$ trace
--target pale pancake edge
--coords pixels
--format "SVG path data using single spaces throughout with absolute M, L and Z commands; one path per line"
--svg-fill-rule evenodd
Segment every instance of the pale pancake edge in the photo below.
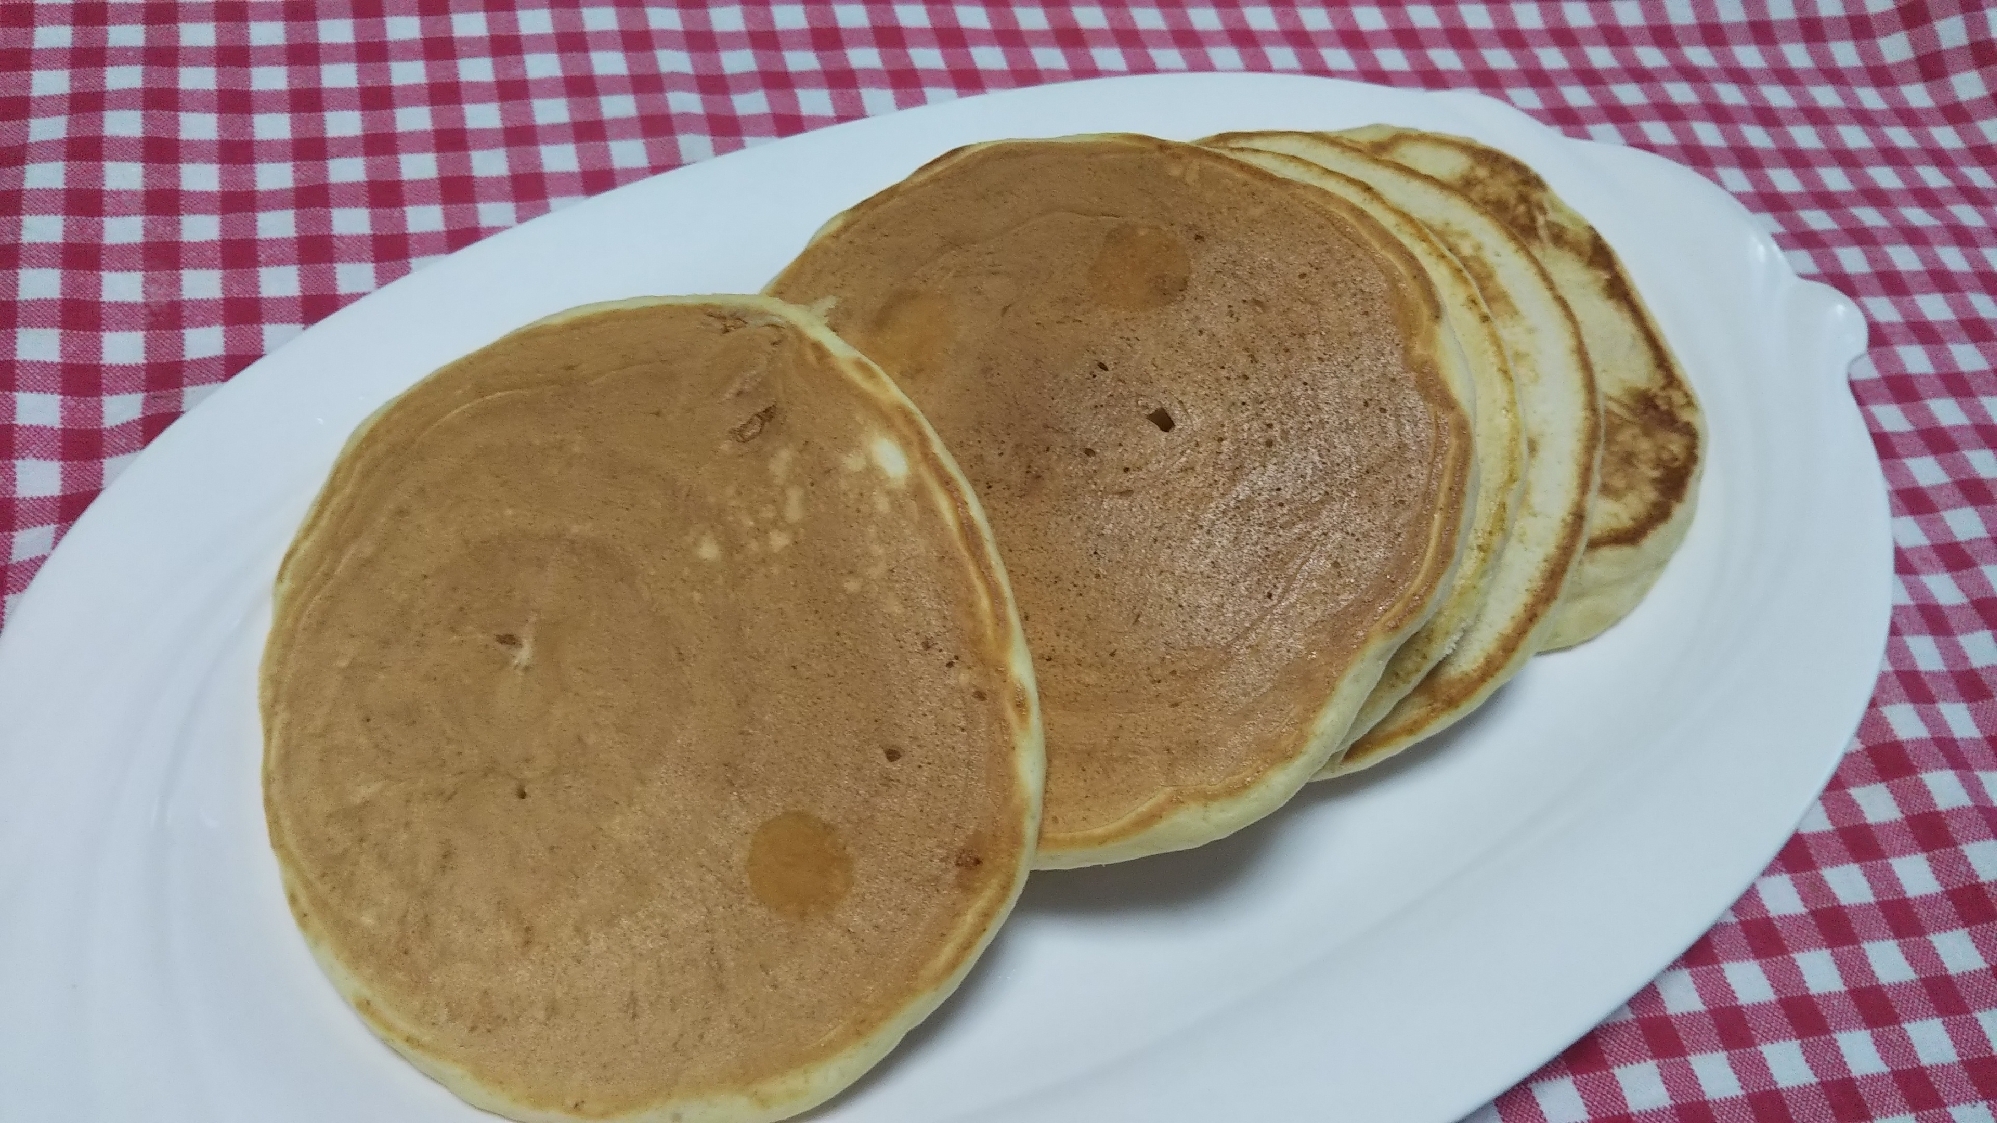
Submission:
M 1588 548 L 1543 643 L 1546 649 L 1564 648 L 1590 639 L 1625 616 L 1643 598 L 1690 529 L 1704 461 L 1705 425 L 1699 404 L 1673 353 L 1618 256 L 1597 230 L 1562 200 L 1521 160 L 1463 137 L 1375 126 L 1340 134 L 1381 155 L 1451 183 L 1510 226 L 1544 264 L 1575 315 L 1601 389 L 1605 424 L 1600 482 L 1590 508 Z

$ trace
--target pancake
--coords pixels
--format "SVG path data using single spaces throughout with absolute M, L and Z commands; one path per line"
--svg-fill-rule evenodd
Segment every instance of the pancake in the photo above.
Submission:
M 1322 775 L 1362 770 L 1442 730 L 1470 712 L 1523 667 L 1553 625 L 1554 610 L 1584 547 L 1586 519 L 1600 448 L 1600 416 L 1594 383 L 1578 330 L 1546 272 L 1515 235 L 1461 194 L 1434 180 L 1318 133 L 1262 132 L 1219 136 L 1212 143 L 1288 154 L 1362 181 L 1426 227 L 1471 275 L 1508 357 L 1529 452 L 1526 478 L 1509 535 L 1495 565 L 1483 606 L 1449 654 Z
M 1015 900 L 1032 857 L 1043 761 L 1031 666 L 1005 578 L 977 501 L 932 431 L 880 371 L 802 312 L 761 297 L 687 297 L 591 306 L 543 320 L 440 370 L 379 411 L 350 441 L 281 568 L 262 673 L 267 823 L 296 922 L 334 985 L 387 1043 L 473 1105 L 520 1119 L 775 1120 L 819 1103 L 854 1080 L 956 986 Z
M 1688 532 L 1694 514 L 1705 439 L 1702 413 L 1688 381 L 1613 249 L 1588 222 L 1559 199 L 1536 173 L 1514 157 L 1463 138 L 1381 126 L 1339 134 L 1369 151 L 1452 184 L 1510 226 L 1543 263 L 1577 319 L 1598 380 L 1605 419 L 1600 483 L 1590 508 L 1587 552 L 1556 613 L 1556 623 L 1543 642 L 1547 649 L 1563 648 L 1588 640 L 1626 615 L 1646 594 Z
M 1472 384 L 1465 389 L 1474 405 L 1477 479 L 1474 502 L 1465 506 L 1464 551 L 1451 584 L 1434 615 L 1396 651 L 1343 740 L 1349 745 L 1374 726 L 1452 650 L 1483 606 L 1524 485 L 1526 451 L 1509 364 L 1501 341 L 1472 278 L 1428 230 L 1365 184 L 1292 155 L 1221 146 L 1230 154 L 1276 173 L 1326 189 L 1365 212 L 1400 240 L 1422 267 L 1437 292 L 1453 335 L 1462 347 Z
M 1330 758 L 1395 648 L 1430 616 L 1461 549 L 1457 531 L 1473 476 L 1471 420 L 1445 365 L 1458 356 L 1431 285 L 1393 236 L 1335 196 L 1198 147 L 1127 135 L 983 144 L 952 152 L 830 222 L 767 291 L 824 309 L 829 323 L 895 377 L 949 444 L 989 512 L 1022 608 L 1048 726 L 1048 773 L 1039 865 L 1091 865 L 1198 845 L 1236 830 L 1278 807 Z

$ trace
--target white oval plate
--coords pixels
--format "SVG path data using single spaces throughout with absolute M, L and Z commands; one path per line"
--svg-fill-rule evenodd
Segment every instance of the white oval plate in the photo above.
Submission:
M 640 293 L 755 291 L 831 215 L 956 144 L 990 138 L 1123 129 L 1181 138 L 1246 128 L 1336 128 L 1383 120 L 1471 135 L 1527 159 L 1619 249 L 1696 385 L 1711 424 L 1710 462 L 1692 535 L 1644 605 L 1599 641 L 1539 660 L 1454 735 L 1355 780 L 1313 786 L 1274 819 L 1203 850 L 1106 869 L 1035 875 L 1017 914 L 958 997 L 822 1119 L 981 1120 L 1451 1119 L 1476 1108 L 1582 1034 L 1690 945 L 1761 871 L 1829 776 L 1865 707 L 1887 635 L 1891 558 L 1883 477 L 1844 378 L 1866 337 L 1857 309 L 1827 288 L 1800 281 L 1741 205 L 1695 174 L 1645 153 L 1565 139 L 1494 100 L 1298 77 L 1203 75 L 1123 78 L 1009 92 L 865 120 L 743 151 L 628 186 L 490 238 L 358 301 L 247 370 L 162 435 L 88 510 L 39 574 L 0 643 L 0 1087 L 21 1118 L 185 1121 L 481 1118 L 379 1045 L 316 970 L 285 909 L 261 816 L 255 675 L 277 561 L 347 434 L 369 411 L 432 369 L 548 312 Z

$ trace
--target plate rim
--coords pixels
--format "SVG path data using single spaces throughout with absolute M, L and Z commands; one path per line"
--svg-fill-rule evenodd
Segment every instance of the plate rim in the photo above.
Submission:
M 1465 90 L 1436 91 L 1381 87 L 1315 76 L 1242 73 L 1117 76 L 1004 90 L 853 121 L 783 139 L 789 141 L 881 124 L 898 118 L 957 111 L 952 107 L 998 100 L 1067 96 L 1080 87 L 1118 87 L 1309 83 L 1387 90 L 1394 95 L 1449 99 L 1467 112 L 1503 122 L 1495 127 L 1530 130 L 1539 142 L 1569 146 L 1577 162 L 1625 157 L 1601 157 L 1600 152 L 1618 152 L 1672 171 L 1666 174 L 1695 179 L 1705 191 L 1726 198 L 1736 212 L 1737 221 L 1776 266 L 1774 293 L 1784 300 L 1816 305 L 1816 316 L 1837 323 L 1842 334 L 1827 350 L 1847 353 L 1838 364 L 1838 379 L 1821 379 L 1826 389 L 1816 405 L 1838 418 L 1855 450 L 1862 445 L 1871 493 L 1864 500 L 1879 512 L 1874 545 L 1884 544 L 1884 565 L 1877 571 L 1876 632 L 1878 657 L 1870 681 L 1876 683 L 1890 631 L 1890 606 L 1893 575 L 1886 483 L 1878 456 L 1846 378 L 1850 364 L 1865 354 L 1864 324 L 1855 304 L 1828 287 L 1795 274 L 1768 233 L 1755 224 L 1748 209 L 1721 188 L 1691 170 L 1653 154 L 1568 137 L 1498 100 Z M 299 343 L 326 324 L 365 318 L 358 310 L 403 298 L 396 292 L 422 288 L 406 284 L 423 273 L 420 268 L 329 315 L 286 344 L 250 364 L 163 431 L 104 489 L 56 546 L 16 603 L 7 628 L 0 635 L 0 700 L 9 696 L 8 684 L 26 675 L 36 637 L 58 626 L 53 605 L 71 579 L 69 571 L 83 566 L 95 540 L 115 529 L 128 493 L 195 434 L 204 422 L 189 426 L 188 418 L 219 417 L 227 402 L 251 394 L 256 386 L 282 376 L 276 356 L 298 353 Z M 553 211 L 458 250 L 449 257 L 470 259 L 504 252 L 511 235 L 552 219 L 582 223 L 608 199 L 666 177 L 711 167 L 763 148 L 758 145 L 626 184 L 559 211 Z M 1822 763 L 1821 775 L 1755 868 L 1758 873 L 1778 851 L 1833 774 L 1870 703 L 1870 689 L 1856 701 L 1844 743 Z M 10 758 L 25 755 L 0 728 L 0 777 L 9 774 Z M 1612 1010 L 1665 966 L 1660 964 L 1606 1009 Z M 1557 186 L 1568 176 L 1569 168 L 1539 169 Z M 1754 874 L 1714 915 L 1721 915 L 1753 881 Z M 1678 951 L 1712 926 L 1709 916 Z M 1547 1055 L 1517 1074 L 1521 1078 L 1555 1054 Z M 1587 1034 L 1600 1018 L 1580 1028 L 1575 1037 Z M 1820 362 L 1830 365 L 1829 353 Z

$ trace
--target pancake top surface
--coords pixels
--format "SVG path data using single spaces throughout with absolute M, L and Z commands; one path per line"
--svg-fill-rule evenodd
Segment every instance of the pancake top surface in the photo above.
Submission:
M 1117 857 L 1193 844 L 1237 827 L 1294 791 L 1270 795 L 1304 755 L 1329 753 L 1318 727 L 1336 687 L 1420 622 L 1453 555 L 1470 451 L 1467 417 L 1435 366 L 1441 314 L 1418 269 L 1385 231 L 1322 192 L 1197 148 L 1133 136 L 980 145 L 947 156 L 831 223 L 769 290 L 799 303 L 831 298 L 827 321 L 892 374 L 945 438 L 991 515 L 1032 644 L 1051 746 L 1042 854 L 1131 846 Z M 1187 814 L 1200 821 L 1189 834 L 1168 824 Z
M 472 1101 L 513 1115 L 601 1117 L 685 1108 L 689 1119 L 760 1118 L 809 1105 L 853 1078 L 952 986 L 1010 906 L 1030 858 L 1039 784 L 1039 730 L 1022 638 L 981 514 L 931 432 L 885 379 L 821 328 L 769 299 L 717 297 L 599 307 L 526 328 L 439 372 L 381 411 L 349 445 L 282 569 L 263 682 L 267 820 L 295 914 L 327 971 L 388 1041 Z

